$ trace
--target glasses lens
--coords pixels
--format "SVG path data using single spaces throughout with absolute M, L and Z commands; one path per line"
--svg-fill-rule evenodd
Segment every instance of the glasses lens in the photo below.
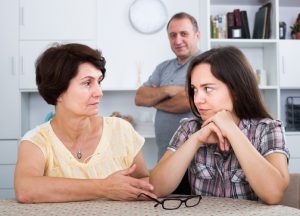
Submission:
M 179 208 L 181 204 L 181 200 L 172 199 L 168 199 L 163 202 L 163 207 L 166 209 L 175 209 Z
M 197 197 L 192 197 L 187 200 L 186 201 L 186 206 L 188 207 L 192 207 L 197 205 L 197 203 L 198 205 L 201 199 L 200 196 L 195 196 Z

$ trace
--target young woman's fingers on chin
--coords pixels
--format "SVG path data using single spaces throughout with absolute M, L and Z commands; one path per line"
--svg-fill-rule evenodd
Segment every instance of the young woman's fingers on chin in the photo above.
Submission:
M 211 118 L 209 118 L 203 122 L 201 126 L 202 128 L 213 122 L 212 120 L 212 116 Z
M 220 145 L 221 147 L 222 145 L 222 149 L 220 150 L 224 149 L 224 146 L 225 140 L 219 128 L 212 122 L 211 121 L 208 125 L 208 128 L 209 126 L 211 130 L 217 135 Z

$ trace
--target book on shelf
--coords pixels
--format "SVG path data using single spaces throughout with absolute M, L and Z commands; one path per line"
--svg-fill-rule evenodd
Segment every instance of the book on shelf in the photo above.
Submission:
M 234 21 L 235 25 L 234 26 L 238 28 L 242 27 L 242 23 L 240 11 L 239 9 L 234 9 L 233 13 L 234 15 Z
M 273 3 L 269 2 L 267 3 L 261 7 L 259 8 L 261 9 L 266 8 L 267 10 L 266 24 L 265 29 L 264 39 L 269 39 L 271 36 L 271 14 L 272 4 Z
M 254 25 L 253 34 L 253 38 L 256 39 L 264 39 L 265 37 L 266 28 L 267 14 L 267 7 L 262 7 L 256 12 Z
M 222 39 L 227 38 L 227 25 L 226 16 L 224 15 L 217 15 L 213 17 L 213 16 L 210 17 L 211 29 L 211 38 L 215 38 Z
M 242 24 L 242 32 L 243 38 L 249 39 L 250 37 L 251 39 L 249 28 L 247 13 L 247 11 L 240 11 L 241 18 Z
M 233 12 L 228 12 L 226 16 L 227 16 L 227 38 L 232 38 L 232 29 L 233 29 L 235 25 L 234 20 L 234 16 Z

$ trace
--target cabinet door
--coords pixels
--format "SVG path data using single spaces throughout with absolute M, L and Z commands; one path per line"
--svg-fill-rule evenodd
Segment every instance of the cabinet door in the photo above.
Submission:
M 300 172 L 300 145 L 299 141 L 300 135 L 298 134 L 287 134 L 286 137 L 286 144 L 289 150 L 290 154 L 289 168 L 289 172 L 293 173 L 298 172 Z
M 0 189 L 13 189 L 14 187 L 14 177 L 15 165 L 1 165 L 0 163 L 0 174 L 1 178 L 0 185 Z
M 97 6 L 97 0 L 42 0 L 44 1 L 36 0 L 20 0 L 20 39 L 23 40 L 96 40 Z
M 18 147 L 18 140 L 0 140 L 0 150 L 1 148 L 0 155 L 0 164 L 7 164 L 5 165 L 12 164 L 16 164 L 17 159 Z
M 0 119 L 0 139 L 14 139 L 19 138 L 20 134 L 20 113 L 19 109 L 20 105 L 20 96 L 18 88 L 18 76 L 17 72 L 18 70 L 17 66 L 18 56 L 18 0 L 0 0 L 0 27 L 1 31 L 0 36 L 0 78 L 1 82 L 0 89 L 1 106 Z
M 300 85 L 298 77 L 300 73 L 299 68 L 299 57 L 298 53 L 300 49 L 300 43 L 296 40 L 282 40 L 279 42 L 280 64 L 280 86 L 289 88 L 290 87 L 298 87 L 298 89 Z
M 37 90 L 35 78 L 35 62 L 39 55 L 46 49 L 51 46 L 56 42 L 53 41 L 21 41 L 20 44 L 20 87 L 21 91 L 35 91 Z M 78 43 L 82 43 L 94 48 L 96 48 L 96 42 L 94 41 L 78 41 Z M 66 44 L 66 41 L 62 42 Z

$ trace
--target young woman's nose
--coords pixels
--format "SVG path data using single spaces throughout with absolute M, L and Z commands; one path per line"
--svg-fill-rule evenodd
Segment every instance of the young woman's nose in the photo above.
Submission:
M 195 104 L 198 103 L 204 103 L 205 101 L 205 93 L 202 91 L 197 91 L 194 95 L 194 100 Z

